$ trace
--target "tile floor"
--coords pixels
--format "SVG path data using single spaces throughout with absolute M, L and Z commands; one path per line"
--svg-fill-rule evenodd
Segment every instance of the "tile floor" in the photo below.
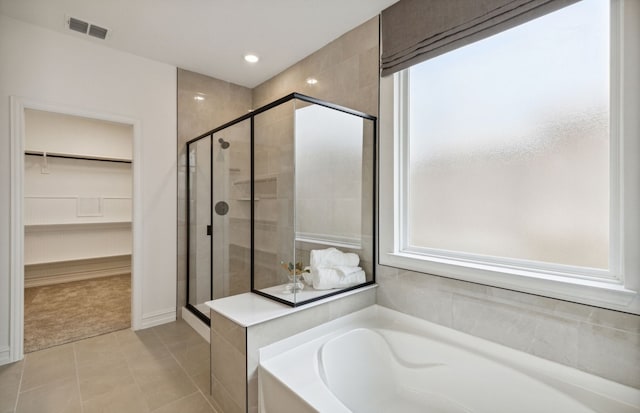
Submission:
M 95 412 L 140 413 L 146 412 L 165 413 L 215 413 L 209 394 L 209 375 L 210 357 L 209 344 L 181 320 L 175 322 L 135 332 L 127 329 L 27 354 L 23 361 L 0 367 L 0 413 L 91 413 Z

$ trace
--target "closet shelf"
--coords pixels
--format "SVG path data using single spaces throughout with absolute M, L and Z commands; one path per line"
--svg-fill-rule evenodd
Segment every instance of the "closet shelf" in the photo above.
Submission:
M 94 229 L 97 227 L 122 226 L 130 226 L 133 221 L 127 220 L 120 221 L 98 221 L 76 222 L 68 222 L 46 223 L 29 223 L 24 225 L 25 230 L 41 230 L 52 229 L 75 228 L 79 229 L 84 226 L 85 227 Z
M 126 163 L 132 163 L 132 159 L 110 157 L 106 157 L 90 155 L 72 154 L 64 153 L 46 152 L 46 157 L 56 158 L 73 159 L 82 160 L 101 161 L 105 162 Z M 37 156 L 44 156 L 45 152 L 39 151 L 26 150 L 24 155 Z

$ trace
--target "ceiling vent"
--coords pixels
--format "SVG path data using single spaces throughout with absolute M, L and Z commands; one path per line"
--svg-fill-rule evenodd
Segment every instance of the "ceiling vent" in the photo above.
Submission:
M 69 29 L 82 33 L 86 34 L 88 30 L 90 24 L 86 22 L 75 18 L 70 18 L 66 21 L 68 21 L 68 25 Z
M 71 30 L 91 36 L 102 40 L 106 39 L 109 34 L 109 29 L 95 25 L 95 24 L 88 22 L 72 17 L 66 16 L 66 19 L 65 19 L 67 27 Z
M 106 38 L 108 33 L 108 29 L 97 26 L 92 24 L 90 26 L 88 34 L 91 36 L 101 39 L 105 39 Z

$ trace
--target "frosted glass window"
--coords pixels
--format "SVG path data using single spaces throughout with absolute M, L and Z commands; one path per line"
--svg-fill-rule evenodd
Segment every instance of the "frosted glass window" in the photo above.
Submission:
M 585 0 L 512 29 L 409 68 L 409 120 L 405 247 L 434 249 L 606 269 L 609 265 L 609 3 L 602 0 Z

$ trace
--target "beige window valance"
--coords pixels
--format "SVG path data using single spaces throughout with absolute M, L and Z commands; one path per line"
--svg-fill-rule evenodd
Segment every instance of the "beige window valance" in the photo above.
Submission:
M 383 76 L 389 75 L 413 65 L 505 30 L 574 3 L 580 0 L 401 0 L 382 12 L 381 17 L 381 32 L 382 48 L 381 67 Z

